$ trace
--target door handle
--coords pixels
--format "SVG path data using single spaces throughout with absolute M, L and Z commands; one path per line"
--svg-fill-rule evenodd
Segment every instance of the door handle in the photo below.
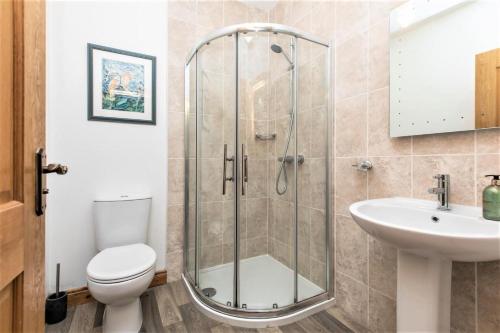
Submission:
M 54 172 L 60 175 L 63 175 L 67 173 L 68 169 L 68 167 L 60 164 L 50 164 L 47 166 L 43 166 L 42 169 L 42 173 L 45 174 L 50 173 L 54 173 Z
M 227 155 L 227 144 L 224 144 L 223 166 L 223 181 L 222 179 L 223 187 L 222 194 L 225 195 L 226 193 L 226 181 L 234 181 L 234 158 L 233 156 L 228 158 Z M 227 177 L 227 162 L 232 162 L 233 164 L 231 177 Z
M 245 195 L 246 192 L 245 187 L 245 183 L 249 182 L 248 181 L 248 155 L 245 155 L 245 146 L 246 145 L 242 144 L 242 152 L 241 150 L 242 158 L 242 180 L 241 184 L 242 188 L 242 195 Z
M 37 216 L 43 215 L 46 207 L 45 195 L 49 193 L 49 189 L 46 188 L 45 183 L 45 179 L 44 174 L 55 173 L 61 175 L 65 175 L 68 171 L 68 167 L 64 165 L 58 164 L 53 164 L 45 165 L 46 157 L 45 151 L 42 147 L 36 150 L 35 159 L 35 165 L 36 169 L 35 176 L 35 211 Z

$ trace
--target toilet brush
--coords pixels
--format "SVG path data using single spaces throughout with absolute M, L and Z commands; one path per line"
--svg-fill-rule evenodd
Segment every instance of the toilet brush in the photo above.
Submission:
M 45 315 L 45 320 L 47 324 L 54 324 L 59 322 L 65 319 L 67 314 L 67 291 L 60 292 L 60 263 L 57 263 L 56 270 L 56 292 L 48 296 L 46 300 Z
M 59 298 L 59 294 L 60 278 L 60 263 L 57 263 L 56 268 L 56 298 Z

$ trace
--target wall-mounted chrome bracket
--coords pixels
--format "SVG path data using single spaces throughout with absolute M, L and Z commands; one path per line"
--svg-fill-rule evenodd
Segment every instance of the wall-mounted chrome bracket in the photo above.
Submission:
M 357 163 L 352 165 L 352 166 L 357 168 L 358 171 L 366 172 L 373 168 L 373 165 L 371 161 L 367 160 L 363 160 L 363 161 Z

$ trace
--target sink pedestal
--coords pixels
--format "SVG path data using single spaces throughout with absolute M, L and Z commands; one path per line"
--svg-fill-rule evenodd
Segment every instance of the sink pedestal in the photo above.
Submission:
M 397 332 L 450 332 L 450 326 L 451 274 L 452 263 L 450 260 L 446 260 L 434 258 L 429 258 L 409 253 L 402 250 L 398 250 L 397 295 Z

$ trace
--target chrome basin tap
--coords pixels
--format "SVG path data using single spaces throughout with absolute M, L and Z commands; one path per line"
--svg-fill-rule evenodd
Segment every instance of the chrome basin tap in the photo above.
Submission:
M 447 174 L 437 174 L 433 178 L 438 180 L 438 186 L 435 188 L 431 188 L 427 191 L 432 194 L 437 194 L 439 203 L 437 209 L 442 210 L 450 210 L 449 205 L 449 198 L 450 180 L 450 176 Z

